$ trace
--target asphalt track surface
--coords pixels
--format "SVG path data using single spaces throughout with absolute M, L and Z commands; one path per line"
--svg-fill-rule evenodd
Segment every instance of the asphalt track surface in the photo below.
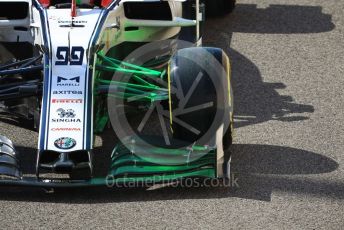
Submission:
M 82 228 L 90 229 L 104 227 L 118 229 L 130 228 L 169 229 L 324 229 L 343 229 L 344 223 L 344 150 L 344 89 L 344 2 L 340 0 L 281 0 L 277 1 L 267 0 L 258 1 L 240 0 L 234 13 L 226 17 L 209 20 L 206 25 L 205 44 L 223 48 L 231 56 L 233 72 L 233 86 L 235 94 L 235 124 L 236 130 L 233 148 L 232 170 L 235 174 L 239 187 L 195 188 L 164 188 L 148 191 L 144 189 L 89 190 L 85 189 L 58 191 L 54 194 L 46 194 L 40 190 L 9 188 L 0 190 L 0 229 L 17 228 L 21 229 Z M 35 152 L 37 134 L 29 129 L 17 127 L 17 121 L 1 118 L 0 131 L 12 139 L 29 163 L 35 164 L 31 159 Z

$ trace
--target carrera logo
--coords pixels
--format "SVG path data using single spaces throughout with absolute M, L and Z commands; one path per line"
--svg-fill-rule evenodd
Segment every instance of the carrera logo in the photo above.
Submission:
M 57 86 L 79 86 L 80 84 L 80 77 L 66 78 L 59 76 L 57 78 Z
M 60 90 L 62 91 L 53 91 L 53 94 L 56 95 L 82 95 L 83 93 L 82 91 L 64 90 L 66 91 Z
M 65 137 L 60 137 L 62 138 L 58 138 L 54 143 L 54 146 L 59 149 L 66 150 L 74 148 L 76 146 L 76 142 L 73 138 Z
M 51 131 L 81 131 L 81 129 L 79 128 L 52 128 Z
M 68 103 L 73 103 L 75 104 L 82 103 L 83 100 L 81 99 L 52 99 L 52 103 L 61 103 L 59 104 Z

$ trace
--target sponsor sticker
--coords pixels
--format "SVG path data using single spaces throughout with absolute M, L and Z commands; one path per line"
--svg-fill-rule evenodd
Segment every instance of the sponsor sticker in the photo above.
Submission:
M 72 119 L 68 118 L 60 118 L 54 119 L 53 117 L 52 122 L 57 123 L 81 123 L 81 120 L 80 119 L 70 118 Z
M 74 110 L 72 109 L 66 109 L 60 108 L 56 111 L 59 118 L 54 118 L 50 121 L 57 123 L 68 123 L 66 122 L 73 123 L 81 123 L 81 119 L 76 118 L 76 114 Z
M 76 115 L 74 110 L 72 109 L 66 109 L 66 110 L 62 108 L 59 108 L 57 111 L 58 114 L 60 118 L 75 118 Z
M 79 128 L 52 128 L 51 131 L 72 131 L 70 132 L 77 131 L 81 131 L 81 129 Z
M 81 99 L 52 99 L 52 103 L 57 103 L 62 104 L 71 103 L 78 104 L 83 102 L 83 100 Z
M 68 20 L 59 20 L 58 23 L 62 24 L 66 24 L 64 23 L 68 24 L 72 23 L 81 24 L 85 24 L 88 22 L 84 20 L 72 20 L 74 21 Z
M 66 150 L 74 148 L 76 146 L 76 142 L 73 138 L 67 137 L 60 137 L 62 138 L 58 138 L 54 143 L 55 147 L 59 149 Z
M 57 90 L 53 91 L 53 94 L 56 95 L 82 95 L 83 93 L 82 91 L 70 90 L 60 90 L 58 91 Z
M 79 76 L 77 77 L 68 78 L 59 76 L 57 78 L 57 86 L 79 86 L 80 84 L 80 78 Z

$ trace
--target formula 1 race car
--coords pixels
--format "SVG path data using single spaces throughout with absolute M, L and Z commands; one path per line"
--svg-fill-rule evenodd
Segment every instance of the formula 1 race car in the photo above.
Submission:
M 233 106 L 230 78 L 230 60 L 221 49 L 201 46 L 204 15 L 204 5 L 211 4 L 197 0 L 5 0 L 0 2 L 0 112 L 15 117 L 23 117 L 32 123 L 32 128 L 38 131 L 36 168 L 36 175 L 32 176 L 24 174 L 21 167 L 27 162 L 20 161 L 14 144 L 0 131 L 0 156 L 0 185 L 42 187 L 63 187 L 100 186 L 118 183 L 151 181 L 159 183 L 186 178 L 222 178 L 229 174 L 230 155 L 228 149 L 232 142 Z M 106 177 L 95 177 L 94 159 L 98 159 L 94 149 L 95 137 L 110 129 L 114 132 L 102 141 L 112 145 Z M 217 3 L 221 0 L 210 0 Z M 234 4 L 226 9 L 231 10 Z

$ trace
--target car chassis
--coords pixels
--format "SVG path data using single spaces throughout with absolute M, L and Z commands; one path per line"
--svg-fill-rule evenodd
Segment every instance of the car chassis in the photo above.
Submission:
M 199 1 L 141 1 L 129 0 L 99 1 L 9 0 L 0 2 L 3 14 L 0 20 L 0 43 L 14 54 L 12 59 L 3 61 L 0 66 L 0 112 L 29 119 L 38 133 L 36 176 L 23 175 L 18 155 L 12 142 L 4 136 L 0 136 L 0 185 L 49 188 L 67 187 L 102 186 L 132 182 L 139 183 L 151 182 L 161 183 L 193 177 L 222 178 L 229 175 L 230 154 L 227 150 L 232 142 L 233 106 L 230 79 L 230 63 L 226 54 L 219 48 L 201 47 L 204 3 Z M 101 134 L 111 124 L 116 133 L 107 176 L 94 177 L 93 160 L 97 155 L 93 152 L 95 134 Z M 141 134 L 136 130 L 151 129 L 142 123 L 133 122 L 128 114 L 133 114 L 147 121 L 153 110 L 157 113 L 157 122 L 161 125 L 162 135 Z M 149 46 L 148 52 L 154 53 L 144 60 L 131 54 Z M 133 132 L 127 132 L 122 124 L 137 125 Z M 188 42 L 175 42 L 182 39 Z

